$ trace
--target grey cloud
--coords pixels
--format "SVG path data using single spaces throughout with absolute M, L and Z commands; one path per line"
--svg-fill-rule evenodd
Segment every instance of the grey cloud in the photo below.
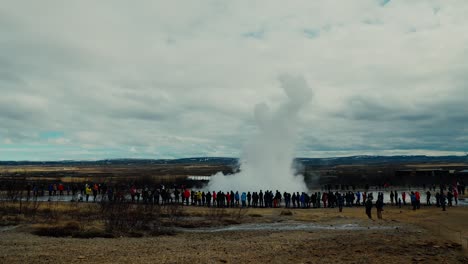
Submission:
M 163 114 L 161 114 L 156 112 L 148 111 L 141 109 L 142 110 L 134 109 L 115 109 L 115 110 L 111 112 L 109 116 L 113 118 L 134 119 L 144 120 L 151 121 L 159 121 L 163 120 L 168 117 Z
M 224 3 L 184 3 L 184 9 L 175 2 L 113 3 L 111 7 L 104 3 L 96 3 L 91 6 L 85 3 L 61 4 L 43 1 L 26 6 L 20 2 L 3 3 L 0 10 L 0 138 L 11 138 L 13 142 L 27 146 L 42 144 L 52 154 L 55 144 L 42 141 L 36 134 L 46 130 L 63 131 L 67 140 L 64 144 L 74 152 L 67 152 L 68 157 L 97 157 L 134 155 L 128 150 L 136 146 L 142 156 L 153 157 L 221 154 L 238 155 L 249 136 L 255 133 L 252 112 L 255 104 L 266 101 L 274 110 L 285 97 L 276 78 L 283 73 L 303 74 L 317 92 L 312 106 L 301 113 L 300 128 L 304 137 L 298 147 L 303 154 L 336 151 L 391 151 L 396 148 L 432 151 L 468 148 L 467 135 L 467 59 L 467 7 L 461 4 L 392 1 L 383 8 L 375 1 L 344 2 L 340 1 L 310 1 L 290 5 L 234 2 Z M 416 33 L 406 34 L 409 28 L 417 29 Z M 263 38 L 259 42 L 245 37 L 250 37 Z M 438 8 L 437 15 L 432 12 L 434 5 Z M 335 9 L 338 2 L 343 8 Z

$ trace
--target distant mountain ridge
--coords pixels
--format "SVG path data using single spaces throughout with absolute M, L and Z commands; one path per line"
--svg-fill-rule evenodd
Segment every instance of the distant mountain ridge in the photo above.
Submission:
M 347 157 L 325 158 L 297 158 L 296 160 L 306 165 L 352 165 L 356 164 L 369 165 L 400 164 L 423 163 L 468 163 L 468 156 L 434 156 L 416 155 L 412 156 L 404 155 L 397 156 L 353 156 Z
M 417 155 L 413 156 L 402 155 L 398 156 L 356 156 L 342 157 L 320 158 L 296 158 L 295 161 L 305 165 L 314 166 L 354 165 L 360 164 L 363 165 L 369 165 L 424 163 L 468 163 L 468 156 L 431 156 Z M 193 158 L 170 159 L 110 159 L 91 161 L 68 160 L 60 161 L 0 161 L 0 165 L 6 166 L 33 165 L 53 166 L 74 165 L 123 165 L 143 165 L 182 164 L 199 164 L 234 165 L 238 164 L 239 158 L 221 157 L 191 157 Z

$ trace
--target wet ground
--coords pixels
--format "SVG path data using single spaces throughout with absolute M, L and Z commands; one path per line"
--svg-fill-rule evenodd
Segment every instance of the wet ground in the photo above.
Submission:
M 281 231 L 309 231 L 332 230 L 343 231 L 347 230 L 349 231 L 372 230 L 382 230 L 399 229 L 399 226 L 378 226 L 380 225 L 372 226 L 367 225 L 367 226 L 356 224 L 335 224 L 322 225 L 313 223 L 309 223 L 288 221 L 289 222 L 269 223 L 243 224 L 226 226 L 222 227 L 204 228 L 188 229 L 190 228 L 178 228 L 177 231 L 188 232 L 204 232 L 208 233 L 221 232 L 249 231 L 270 231 L 274 232 Z

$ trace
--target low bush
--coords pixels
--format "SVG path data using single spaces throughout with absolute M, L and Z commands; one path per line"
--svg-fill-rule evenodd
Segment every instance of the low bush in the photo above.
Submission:
M 115 235 L 111 233 L 105 232 L 104 230 L 100 230 L 92 229 L 91 230 L 87 230 L 79 232 L 76 232 L 72 234 L 72 237 L 75 238 L 89 239 L 92 238 L 115 238 Z
M 151 236 L 172 236 L 176 235 L 174 228 L 170 228 L 160 227 L 160 228 L 153 230 L 148 234 Z
M 60 225 L 36 225 L 32 233 L 39 236 L 60 237 L 68 237 L 80 231 L 80 227 L 79 223 L 75 222 L 67 222 L 67 223 Z
M 294 214 L 289 210 L 282 210 L 280 214 L 282 216 L 291 216 Z
M 34 226 L 32 233 L 39 236 L 58 237 L 88 238 L 114 238 L 114 235 L 103 230 L 98 228 L 93 228 L 86 230 L 82 230 L 79 223 L 75 221 L 71 221 L 63 224 L 54 225 L 42 224 Z
M 257 214 L 253 213 L 255 214 L 249 214 L 250 217 L 264 217 L 260 214 Z

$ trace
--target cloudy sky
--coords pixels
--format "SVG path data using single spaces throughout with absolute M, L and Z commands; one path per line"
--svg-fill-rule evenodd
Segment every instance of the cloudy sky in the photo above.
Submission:
M 303 76 L 314 90 L 314 101 L 300 112 L 299 130 L 301 139 L 296 148 L 298 157 L 319 157 L 359 155 L 424 154 L 431 155 L 464 154 L 468 147 L 468 0 L 366 0 L 352 1 L 334 0 L 312 1 L 176 1 L 14 1 L 0 0 L 0 160 L 38 160 L 128 158 L 171 158 L 201 156 L 240 156 L 245 143 L 256 131 L 253 110 L 257 103 L 265 102 L 273 108 L 286 100 L 277 77 L 284 74 Z

